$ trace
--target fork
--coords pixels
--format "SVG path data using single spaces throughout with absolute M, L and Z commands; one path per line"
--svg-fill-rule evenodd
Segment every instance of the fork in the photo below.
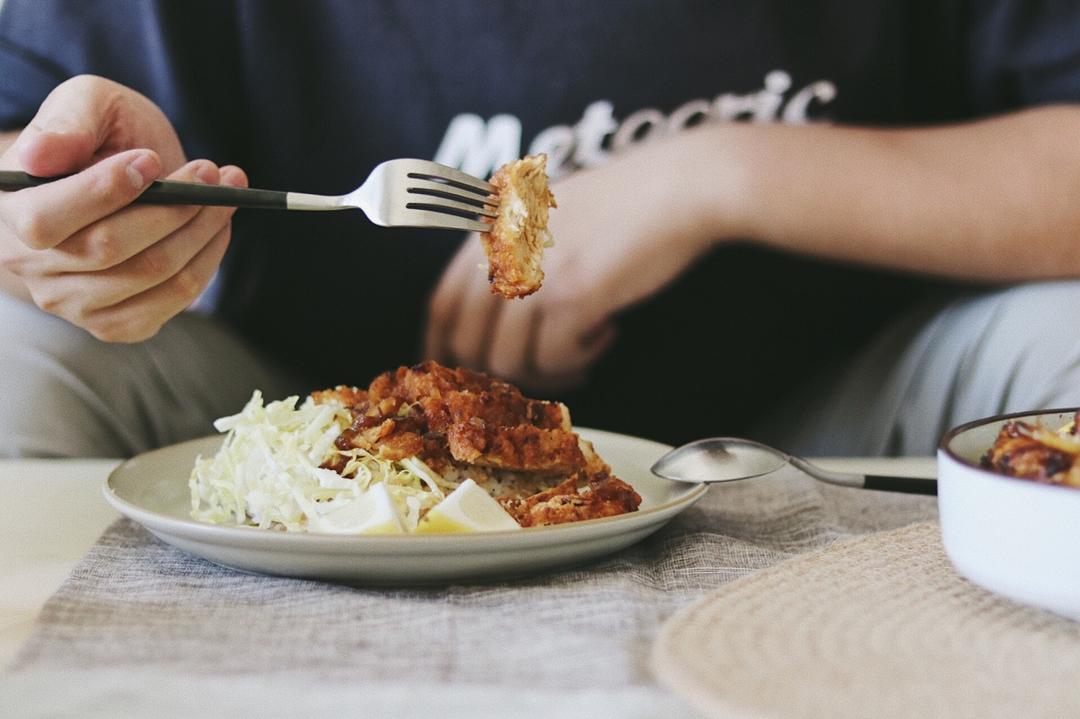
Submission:
M 328 211 L 358 208 L 375 224 L 390 227 L 418 227 L 486 232 L 491 226 L 483 218 L 496 218 L 497 190 L 493 185 L 453 168 L 430 161 L 415 159 L 395 159 L 378 164 L 360 187 L 350 193 L 338 196 L 209 185 L 200 183 L 164 180 L 154 181 L 135 201 L 144 203 L 225 206 L 244 208 L 310 211 Z M 16 171 L 0 171 L 0 191 L 12 191 L 37 186 L 61 178 L 40 178 Z

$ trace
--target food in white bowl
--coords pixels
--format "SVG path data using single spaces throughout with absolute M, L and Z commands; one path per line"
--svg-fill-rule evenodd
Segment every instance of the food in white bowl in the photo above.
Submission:
M 945 435 L 938 449 L 938 492 L 941 527 L 945 550 L 958 571 L 973 582 L 1012 599 L 1080 620 L 1080 489 L 1069 484 L 1071 461 L 1067 462 L 1064 451 L 1074 444 L 1070 425 L 1076 414 L 1076 409 L 1032 412 L 991 417 L 959 426 Z
M 1046 483 L 1080 488 L 1080 427 L 1074 415 L 1073 420 L 1063 426 L 1053 429 L 1020 419 L 1009 420 L 1002 427 L 993 444 L 980 461 L 983 467 L 1011 476 Z

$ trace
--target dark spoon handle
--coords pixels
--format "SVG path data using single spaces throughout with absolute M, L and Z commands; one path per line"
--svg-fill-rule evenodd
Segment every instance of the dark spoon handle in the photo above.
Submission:
M 937 480 L 931 479 L 874 475 L 865 475 L 863 488 L 873 490 L 930 495 L 937 495 Z

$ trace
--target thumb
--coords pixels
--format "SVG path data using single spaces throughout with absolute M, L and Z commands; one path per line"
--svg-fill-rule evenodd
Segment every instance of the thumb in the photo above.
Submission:
M 28 174 L 39 176 L 53 176 L 76 172 L 94 163 L 95 154 L 108 137 L 118 85 L 102 78 L 80 76 L 64 82 L 51 92 L 17 141 L 18 161 Z

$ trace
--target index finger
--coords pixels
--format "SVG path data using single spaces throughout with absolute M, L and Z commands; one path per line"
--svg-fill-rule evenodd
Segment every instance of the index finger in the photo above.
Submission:
M 76 174 L 35 187 L 8 193 L 0 193 L 0 218 L 23 244 L 33 249 L 53 248 L 81 229 L 130 204 L 161 173 L 162 165 L 157 153 L 149 150 L 130 150 L 107 158 Z

